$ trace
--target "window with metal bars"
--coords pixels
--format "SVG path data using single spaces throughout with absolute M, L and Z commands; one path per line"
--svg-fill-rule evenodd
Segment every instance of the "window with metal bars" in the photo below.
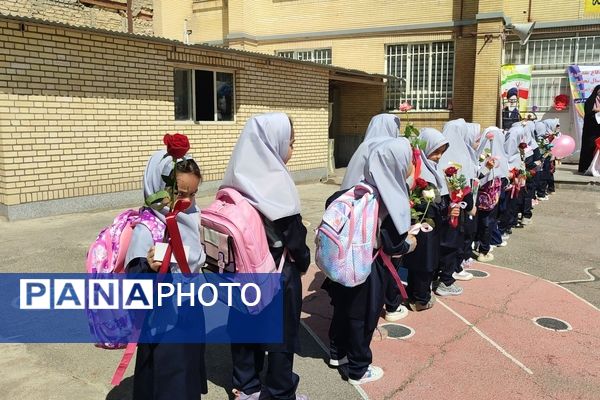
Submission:
M 386 62 L 387 74 L 399 78 L 388 80 L 386 95 L 386 110 L 397 110 L 399 104 L 406 101 L 410 103 L 415 110 L 438 110 L 447 109 L 452 98 L 454 74 L 454 42 L 434 42 L 428 43 L 393 45 L 388 45 L 386 49 Z
M 597 65 L 600 52 L 600 36 L 574 36 L 570 37 L 539 39 L 531 40 L 524 46 L 517 41 L 507 42 L 505 48 L 505 64 L 520 64 L 533 65 L 531 88 L 531 99 L 528 103 L 531 107 L 535 106 L 542 112 L 550 110 L 554 102 L 554 98 L 559 94 L 568 94 L 568 79 L 565 71 L 568 66 L 573 64 L 582 65 Z
M 325 49 L 302 50 L 292 51 L 277 51 L 276 55 L 281 57 L 307 61 L 312 61 L 312 62 L 330 65 L 332 64 L 332 50 L 329 48 Z

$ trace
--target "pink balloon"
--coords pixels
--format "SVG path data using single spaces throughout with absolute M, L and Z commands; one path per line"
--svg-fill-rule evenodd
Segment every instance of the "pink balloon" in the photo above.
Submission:
M 568 156 L 572 154 L 575 150 L 576 145 L 573 138 L 563 133 L 562 135 L 556 138 L 552 142 L 553 146 L 551 152 L 555 157 L 560 159 Z

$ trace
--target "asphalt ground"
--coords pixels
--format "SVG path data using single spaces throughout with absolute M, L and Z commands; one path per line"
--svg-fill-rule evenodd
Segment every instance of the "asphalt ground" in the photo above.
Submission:
M 528 273 L 554 282 L 580 280 L 562 285 L 596 306 L 600 306 L 600 253 L 600 192 L 572 189 L 563 185 L 555 195 L 535 208 L 533 223 L 523 229 L 515 230 L 509 241 L 509 247 L 494 249 L 495 260 L 491 263 Z M 130 399 L 131 393 L 133 362 L 123 383 L 115 389 L 108 384 L 122 352 L 96 349 L 90 344 L 0 344 L 0 399 Z M 89 212 L 13 222 L 0 221 L 0 256 L 3 261 L 0 272 L 85 272 L 84 258 L 87 248 L 100 230 L 122 209 Z M 302 350 L 295 360 L 295 370 L 301 377 L 298 393 L 306 393 L 313 399 L 361 399 L 360 394 L 350 385 L 340 379 L 337 371 L 329 369 L 325 364 L 326 355 L 322 348 L 304 328 L 301 335 Z M 206 360 L 209 378 L 209 394 L 202 399 L 226 399 L 231 388 L 229 347 L 222 345 L 208 347 Z M 325 199 L 338 188 L 330 184 L 299 185 L 304 218 L 309 228 L 307 244 L 313 247 L 311 231 L 320 221 Z M 201 206 L 211 201 L 210 196 L 197 199 Z

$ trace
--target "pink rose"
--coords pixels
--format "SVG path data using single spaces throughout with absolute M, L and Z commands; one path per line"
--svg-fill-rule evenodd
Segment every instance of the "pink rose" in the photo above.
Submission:
M 494 135 L 493 131 L 489 131 L 486 135 L 486 138 L 491 141 L 494 139 Z
M 406 102 L 399 104 L 399 111 L 403 112 L 407 112 L 413 109 L 413 108 L 410 103 Z

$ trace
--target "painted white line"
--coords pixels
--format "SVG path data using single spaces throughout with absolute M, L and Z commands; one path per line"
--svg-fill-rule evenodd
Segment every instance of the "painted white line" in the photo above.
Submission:
M 590 271 L 596 268 L 593 267 L 589 267 L 584 269 L 584 273 L 589 276 L 589 279 L 574 280 L 562 281 L 553 282 L 551 283 L 560 284 L 581 283 L 588 282 L 592 282 L 596 280 L 596 277 L 588 271 Z
M 507 270 L 538 279 L 549 283 L 569 293 L 581 301 L 597 311 L 600 311 L 600 308 L 599 308 L 585 299 L 581 297 L 567 288 L 556 283 L 540 277 L 538 276 L 514 269 L 506 267 L 499 266 L 486 263 L 478 263 L 490 267 Z
M 315 332 L 301 319 L 300 322 L 304 328 L 315 341 L 327 356 L 329 356 L 329 348 L 325 346 L 325 345 Z M 370 400 L 367 394 L 360 386 L 356 385 L 352 385 L 357 391 L 361 397 L 365 400 Z
M 480 330 L 466 319 L 451 308 L 443 302 L 438 298 L 438 302 L 472 329 L 479 335 L 497 349 L 501 353 L 508 358 L 526 372 L 531 375 L 534 373 L 522 363 L 509 353 Z

